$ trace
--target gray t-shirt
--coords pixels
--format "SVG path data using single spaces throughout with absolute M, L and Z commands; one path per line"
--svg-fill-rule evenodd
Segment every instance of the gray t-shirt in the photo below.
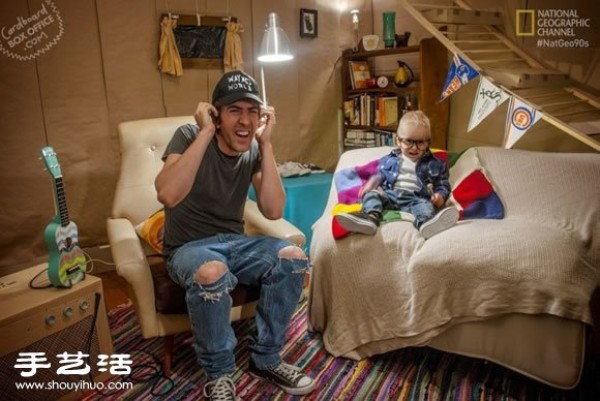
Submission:
M 207 148 L 191 189 L 189 193 L 182 201 L 172 208 L 165 207 L 164 253 L 168 254 L 178 247 L 190 241 L 205 238 L 220 233 L 243 233 L 244 229 L 243 216 L 244 206 L 253 174 L 260 169 L 260 155 L 257 142 L 253 140 L 250 149 L 238 156 L 227 156 L 218 149 L 216 136 Z M 178 128 L 162 156 L 163 162 L 171 153 L 182 154 L 198 135 L 199 129 L 197 125 L 188 124 Z

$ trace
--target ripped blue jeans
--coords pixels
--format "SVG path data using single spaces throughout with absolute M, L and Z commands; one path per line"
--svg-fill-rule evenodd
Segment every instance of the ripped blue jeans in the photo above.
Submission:
M 280 351 L 284 345 L 287 325 L 299 301 L 309 264 L 307 258 L 282 258 L 278 255 L 280 250 L 294 245 L 286 241 L 266 236 L 253 237 L 237 234 L 219 234 L 214 236 L 187 243 L 171 253 L 168 259 L 168 271 L 171 278 L 186 290 L 186 301 L 191 321 L 194 338 L 194 345 L 198 362 L 205 370 L 209 380 L 234 372 L 235 368 L 234 348 L 237 343 L 230 321 L 230 311 L 233 303 L 229 293 L 239 283 L 260 288 L 260 293 L 255 320 L 256 332 L 250 339 L 251 358 L 258 368 L 269 368 L 277 366 L 281 362 Z M 215 282 L 203 285 L 196 282 L 195 275 L 198 268 L 211 261 L 221 261 L 229 270 Z

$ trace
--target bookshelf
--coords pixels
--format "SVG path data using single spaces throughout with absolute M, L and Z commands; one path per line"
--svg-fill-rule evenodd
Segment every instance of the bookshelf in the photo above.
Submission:
M 354 52 L 350 49 L 344 51 L 342 55 L 341 77 L 342 89 L 342 109 L 344 117 L 341 142 L 342 151 L 354 148 L 393 145 L 393 137 L 396 131 L 398 120 L 406 109 L 419 109 L 425 112 L 431 120 L 432 130 L 432 147 L 445 149 L 447 144 L 447 136 L 449 116 L 449 101 L 437 103 L 447 76 L 448 56 L 446 48 L 434 38 L 422 39 L 419 45 L 413 46 L 358 52 Z M 381 56 L 391 58 L 409 54 L 416 55 L 419 73 L 414 82 L 406 87 L 397 87 L 394 83 L 394 73 L 380 74 L 374 61 Z M 368 62 L 371 79 L 383 75 L 390 81 L 386 87 L 362 87 L 357 89 L 351 74 L 351 64 L 363 65 Z M 361 79 L 364 79 L 364 71 L 361 71 Z M 413 72 L 417 66 L 412 64 Z

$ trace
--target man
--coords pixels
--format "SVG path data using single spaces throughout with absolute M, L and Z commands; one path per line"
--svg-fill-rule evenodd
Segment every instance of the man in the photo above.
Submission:
M 285 241 L 269 237 L 246 237 L 243 232 L 243 211 L 250 183 L 254 186 L 260 211 L 270 220 L 282 217 L 285 195 L 277 169 L 270 138 L 276 122 L 274 109 L 270 107 L 261 108 L 262 103 L 255 80 L 240 70 L 223 74 L 214 90 L 211 103 L 199 102 L 194 117 L 198 125 L 184 125 L 176 131 L 163 156 L 164 166 L 155 181 L 159 201 L 165 205 L 165 249 L 170 277 L 185 289 L 198 362 L 205 370 L 209 381 L 204 389 L 204 396 L 211 400 L 235 400 L 235 386 L 229 375 L 235 370 L 234 348 L 236 340 L 230 321 L 231 298 L 228 293 L 239 283 L 261 287 L 256 319 L 257 334 L 250 341 L 251 356 L 249 369 L 251 374 L 271 381 L 291 394 L 302 395 L 314 390 L 315 382 L 297 368 L 282 361 L 279 353 L 285 341 L 285 330 L 300 297 L 309 262 L 301 249 Z

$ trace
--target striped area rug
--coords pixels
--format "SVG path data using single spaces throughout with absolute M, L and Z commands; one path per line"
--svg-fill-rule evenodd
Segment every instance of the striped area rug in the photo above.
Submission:
M 580 389 L 569 391 L 562 391 L 541 384 L 494 364 L 475 359 L 453 355 L 426 348 L 410 348 L 388 353 L 357 362 L 329 355 L 323 347 L 320 335 L 306 332 L 307 315 L 305 302 L 301 302 L 289 325 L 288 338 L 283 354 L 285 361 L 300 366 L 319 382 L 316 388 L 309 396 L 301 397 L 288 395 L 274 386 L 256 379 L 245 373 L 249 358 L 247 343 L 254 326 L 253 319 L 233 323 L 239 343 L 236 349 L 237 370 L 234 375 L 239 400 L 391 400 L 414 401 L 496 401 L 525 400 L 582 401 L 587 399 Z M 161 339 L 143 340 L 132 306 L 128 305 L 111 311 L 109 317 L 116 353 L 129 353 L 134 363 L 132 377 L 120 376 L 117 380 L 136 383 L 132 390 L 102 394 L 93 392 L 84 400 L 201 400 L 203 386 L 206 382 L 202 369 L 198 368 L 192 348 L 191 334 L 176 335 L 172 382 L 161 376 L 159 359 L 163 353 Z

